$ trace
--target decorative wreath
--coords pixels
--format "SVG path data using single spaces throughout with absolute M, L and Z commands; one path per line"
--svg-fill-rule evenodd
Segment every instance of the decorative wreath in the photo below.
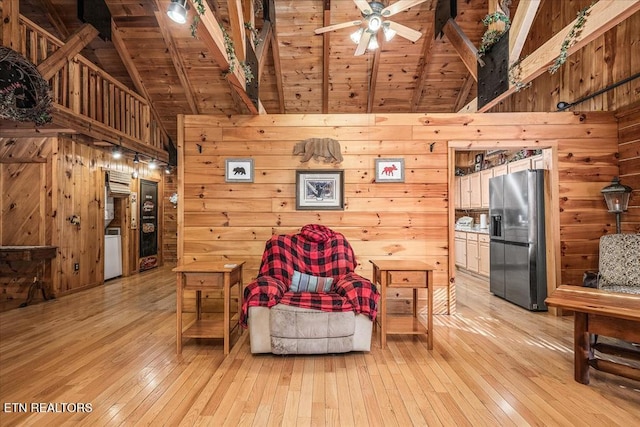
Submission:
M 49 90 L 49 84 L 38 71 L 35 65 L 18 53 L 9 48 L 0 46 L 0 118 L 23 122 L 31 121 L 38 125 L 43 125 L 52 121 L 51 112 L 52 102 Z

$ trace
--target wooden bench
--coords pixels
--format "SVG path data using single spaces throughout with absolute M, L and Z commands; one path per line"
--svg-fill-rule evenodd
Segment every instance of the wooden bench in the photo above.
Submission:
M 596 289 L 577 286 L 561 285 L 546 300 L 546 305 L 574 311 L 574 376 L 576 381 L 585 384 L 589 384 L 589 367 L 613 374 L 640 381 L 640 370 L 631 366 L 599 358 L 594 354 L 594 350 L 609 354 L 613 354 L 634 360 L 640 360 L 640 352 L 624 349 L 609 345 L 591 345 L 590 334 L 602 335 L 636 343 L 640 343 L 640 295 L 609 292 Z

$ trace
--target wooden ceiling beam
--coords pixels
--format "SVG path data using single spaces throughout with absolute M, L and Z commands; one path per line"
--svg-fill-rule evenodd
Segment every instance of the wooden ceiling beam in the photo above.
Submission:
M 510 65 L 516 62 L 519 58 L 529 33 L 536 14 L 542 1 L 540 0 L 520 0 L 518 7 L 514 15 L 509 33 L 509 39 Z
M 182 56 L 176 47 L 174 39 L 172 35 L 168 30 L 169 26 L 168 18 L 166 13 L 161 12 L 162 10 L 159 0 L 155 0 L 157 9 L 154 13 L 159 24 L 159 28 L 164 39 L 175 70 L 190 108 L 192 114 L 197 115 L 199 112 L 194 91 L 189 81 Z
M 85 23 L 67 40 L 63 46 L 58 49 L 38 65 L 37 69 L 45 80 L 49 80 L 64 66 L 86 46 L 99 34 L 98 30 L 90 24 Z
M 625 20 L 640 10 L 640 0 L 619 1 L 615 0 L 600 0 L 590 8 L 589 14 L 579 35 L 575 39 L 575 43 L 566 51 L 569 57 L 609 30 Z M 520 84 L 527 84 L 548 70 L 549 66 L 553 63 L 560 51 L 565 38 L 573 28 L 577 18 L 552 37 L 535 51 L 521 61 Z M 502 93 L 479 109 L 477 107 L 477 98 L 473 100 L 458 112 L 462 113 L 485 112 L 516 92 L 516 86 L 510 82 L 509 89 Z
M 272 26 L 270 21 L 264 21 L 261 31 L 259 36 L 260 42 L 256 47 L 256 55 L 258 62 L 258 80 L 259 82 L 263 73 L 267 57 L 267 53 L 271 44 L 272 40 Z
M 476 81 L 477 81 L 477 56 L 478 50 L 458 25 L 451 17 L 443 27 L 443 32 L 454 48 L 462 60 L 465 66 Z
M 458 111 L 466 104 L 464 104 L 469 95 L 470 92 L 476 79 L 470 74 L 468 74 L 464 81 L 456 100 L 453 111 Z
M 240 0 L 227 0 L 229 19 L 231 30 L 231 37 L 237 59 L 241 62 L 246 61 L 246 32 L 244 26 L 243 8 Z
M 211 10 L 207 10 L 204 14 L 198 16 L 200 18 L 197 29 L 197 35 L 205 45 L 208 51 L 221 69 L 227 71 L 231 71 L 231 63 L 227 55 L 223 32 L 219 24 Z M 259 109 L 253 102 L 246 91 L 246 82 L 244 72 L 240 66 L 233 66 L 233 72 L 227 73 L 226 77 L 231 88 L 238 96 L 241 102 L 248 110 L 252 114 L 259 114 Z M 190 0 L 191 6 L 195 8 L 192 0 Z

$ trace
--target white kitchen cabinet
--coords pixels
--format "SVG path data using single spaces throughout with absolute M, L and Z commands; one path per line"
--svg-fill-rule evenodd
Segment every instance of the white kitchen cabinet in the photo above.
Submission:
M 506 163 L 501 165 L 496 166 L 491 169 L 493 172 L 493 176 L 495 177 L 507 174 L 508 172 L 508 166 Z
M 551 149 L 545 149 L 542 153 L 531 158 L 532 166 L 533 169 L 543 169 L 547 170 L 551 169 Z
M 461 193 L 461 176 L 456 176 L 454 182 L 454 205 L 455 209 L 461 209 L 461 198 L 462 200 Z
M 477 172 L 469 175 L 469 184 L 470 188 L 469 207 L 472 208 L 480 208 L 482 205 L 481 196 L 482 192 L 481 183 L 481 172 Z
M 466 246 L 467 233 L 463 232 L 456 231 L 455 234 L 454 244 L 455 256 L 455 265 L 462 268 L 466 268 L 466 259 L 467 255 Z
M 525 170 L 531 169 L 531 158 L 524 158 L 507 164 L 508 168 L 508 173 L 512 173 Z
M 460 209 L 469 209 L 471 204 L 471 196 L 470 179 L 470 175 L 466 175 L 461 177 L 460 182 L 460 190 L 461 198 Z
M 490 239 L 489 235 L 479 234 L 478 237 L 478 273 L 484 276 L 489 277 L 490 273 Z
M 478 233 L 467 233 L 466 248 L 466 269 L 473 272 L 478 273 L 479 260 L 478 257 Z
M 494 176 L 494 172 L 493 168 L 489 169 L 483 170 L 480 172 L 481 202 L 481 206 L 479 207 L 485 208 L 489 208 L 489 179 Z

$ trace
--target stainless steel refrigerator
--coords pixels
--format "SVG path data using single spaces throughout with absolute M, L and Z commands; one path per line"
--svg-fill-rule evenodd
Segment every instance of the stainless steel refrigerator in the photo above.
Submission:
M 489 230 L 490 234 L 490 290 L 493 294 L 532 311 L 547 311 L 544 301 L 547 295 L 546 269 L 545 222 L 544 170 L 526 170 L 492 178 L 489 181 L 490 208 L 489 212 L 490 218 Z

